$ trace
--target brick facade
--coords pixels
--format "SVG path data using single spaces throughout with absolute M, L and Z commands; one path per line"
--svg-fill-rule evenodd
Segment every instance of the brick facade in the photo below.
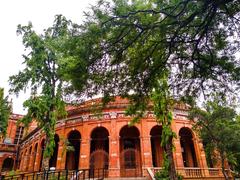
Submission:
M 104 168 L 108 169 L 108 177 L 130 176 L 133 173 L 131 169 L 138 169 L 137 174 L 146 176 L 146 168 L 156 166 L 161 166 L 163 161 L 163 151 L 160 145 L 161 126 L 156 123 L 153 112 L 149 111 L 143 119 L 132 127 L 128 127 L 131 117 L 125 116 L 124 111 L 127 107 L 128 101 L 116 97 L 116 101 L 109 104 L 98 114 L 93 111 L 93 107 L 97 107 L 100 99 L 88 101 L 78 106 L 68 107 L 68 117 L 65 119 L 61 119 L 57 122 L 55 140 L 57 144 L 55 152 L 49 163 L 57 168 L 55 169 L 63 169 L 67 168 L 72 169 Z M 208 168 L 202 143 L 195 133 L 191 130 L 192 126 L 192 122 L 187 119 L 187 107 L 184 105 L 177 105 L 174 111 L 174 120 L 172 124 L 172 128 L 177 135 L 177 139 L 174 139 L 175 150 L 174 153 L 174 160 L 177 168 L 190 167 Z M 19 152 L 19 160 L 16 167 L 21 171 L 39 171 L 41 168 L 45 136 L 41 129 L 36 128 L 27 136 L 23 140 L 20 145 Z M 75 147 L 75 152 L 66 152 L 66 139 Z
M 1 137 L 0 142 L 0 172 L 4 171 L 8 171 L 14 169 L 17 157 L 18 144 L 19 144 L 22 138 L 23 133 L 23 129 L 22 125 L 17 125 L 17 121 L 22 118 L 22 115 L 16 114 L 11 114 L 9 119 L 8 121 L 8 125 L 5 138 Z

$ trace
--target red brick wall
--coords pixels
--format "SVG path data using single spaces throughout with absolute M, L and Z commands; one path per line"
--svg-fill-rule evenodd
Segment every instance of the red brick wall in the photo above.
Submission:
M 15 160 L 16 158 L 17 146 L 13 144 L 16 135 L 17 125 L 17 121 L 22 118 L 22 115 L 15 114 L 11 114 L 9 119 L 8 121 L 8 125 L 6 133 L 6 137 L 9 141 L 10 139 L 9 143 L 3 143 L 7 141 L 4 141 L 4 139 L 1 139 L 0 144 L 0 169 L 2 169 L 2 167 L 3 163 L 6 158 L 11 158 Z
M 128 124 L 132 118 L 124 115 L 124 111 L 126 107 L 127 101 L 117 98 L 116 102 L 110 104 L 102 110 L 102 116 L 98 116 L 89 110 L 92 104 L 100 100 L 88 101 L 78 107 L 72 108 L 74 107 L 69 108 L 69 115 L 67 119 L 59 120 L 56 128 L 56 132 L 60 138 L 58 153 L 57 164 L 57 169 L 64 169 L 66 160 L 66 152 L 64 152 L 64 140 L 72 130 L 76 130 L 80 132 L 81 138 L 79 161 L 79 169 L 84 168 L 89 168 L 91 133 L 96 127 L 103 127 L 107 129 L 109 134 L 109 176 L 113 177 L 120 176 L 120 133 L 121 128 Z M 143 170 L 143 174 L 146 175 L 146 168 L 152 167 L 152 157 L 151 140 L 150 132 L 153 127 L 157 125 L 152 112 L 148 112 L 145 118 L 135 125 L 140 134 L 141 164 Z M 20 170 L 23 171 L 27 170 L 26 166 L 31 165 L 34 170 L 38 170 L 39 169 L 41 153 L 41 143 L 44 138 L 44 133 L 39 131 L 30 138 L 25 141 L 21 146 L 20 154 L 23 152 L 29 152 L 30 148 L 34 149 L 35 145 L 38 144 L 38 149 L 35 162 L 33 162 L 34 157 L 31 153 L 24 156 L 30 157 L 28 165 L 28 159 L 23 157 L 20 166 Z M 188 120 L 186 116 L 187 111 L 180 106 L 174 113 L 174 121 L 172 124 L 172 128 L 178 136 L 179 132 L 182 127 L 187 127 L 191 129 L 192 125 L 191 121 Z M 205 155 L 202 144 L 199 138 L 192 131 L 193 137 L 193 142 L 199 168 L 207 168 L 207 165 Z M 174 159 L 177 167 L 183 167 L 182 151 L 179 138 L 179 137 L 173 141 L 176 149 L 174 153 Z

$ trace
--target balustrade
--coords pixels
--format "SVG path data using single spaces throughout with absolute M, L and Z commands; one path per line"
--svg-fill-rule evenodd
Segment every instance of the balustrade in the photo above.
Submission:
M 212 177 L 223 177 L 223 175 L 221 169 L 222 168 L 209 168 L 205 169 L 203 168 L 199 168 L 191 167 L 193 168 L 187 167 L 183 168 L 176 168 L 177 172 L 185 178 L 195 178 Z M 153 168 L 148 168 L 148 172 L 151 177 L 152 177 L 152 175 L 157 173 L 157 172 L 162 170 L 162 167 L 151 167 Z M 206 174 L 206 171 L 210 172 Z M 229 170 L 225 170 L 228 172 L 229 172 Z M 153 177 L 152 179 L 154 179 Z M 230 173 L 229 174 L 230 176 Z

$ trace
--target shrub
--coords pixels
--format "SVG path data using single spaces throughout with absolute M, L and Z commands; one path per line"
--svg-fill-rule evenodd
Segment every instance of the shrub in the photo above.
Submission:
M 167 170 L 164 169 L 159 171 L 155 174 L 155 179 L 158 180 L 170 180 L 169 175 Z M 182 180 L 183 179 L 182 175 L 178 174 L 177 173 L 178 179 L 178 180 Z

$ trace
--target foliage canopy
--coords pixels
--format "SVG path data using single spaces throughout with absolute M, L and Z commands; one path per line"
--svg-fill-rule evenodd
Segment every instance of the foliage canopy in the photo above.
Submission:
M 0 134 L 4 136 L 6 135 L 7 125 L 8 127 L 8 121 L 11 110 L 11 106 L 8 100 L 8 96 L 4 97 L 4 89 L 2 88 L 0 88 Z
M 171 1 L 139 0 L 130 1 L 126 0 L 116 0 L 111 3 L 103 0 L 96 5 L 92 7 L 92 11 L 86 14 L 87 18 L 85 22 L 80 28 L 80 35 L 76 38 L 80 41 L 77 43 L 78 51 L 73 52 L 75 61 L 70 62 L 71 66 L 67 74 L 73 84 L 78 90 L 84 87 L 75 72 L 83 69 L 82 65 L 84 60 L 88 59 L 88 70 L 91 80 L 88 81 L 88 87 L 91 86 L 91 92 L 88 88 L 88 94 L 94 94 L 100 90 L 105 94 L 114 94 L 126 96 L 131 91 L 141 96 L 149 96 L 156 84 L 163 74 L 167 73 L 169 88 L 173 96 L 177 98 L 187 95 L 197 95 L 201 92 L 208 94 L 212 90 L 217 90 L 225 93 L 229 90 L 233 90 L 233 84 L 239 84 L 239 70 L 240 66 L 239 61 L 234 55 L 239 49 L 239 14 L 240 6 L 237 0 L 206 1 L 180 0 Z
M 195 128 L 199 134 L 202 140 L 205 147 L 207 158 L 209 166 L 214 166 L 216 162 L 221 162 L 222 170 L 226 178 L 227 174 L 224 170 L 227 169 L 225 162 L 227 161 L 233 170 L 239 171 L 239 164 L 238 164 L 240 156 L 239 150 L 240 144 L 239 138 L 240 132 L 240 120 L 235 111 L 232 107 L 228 106 L 224 100 L 216 96 L 215 95 L 214 100 L 206 102 L 204 106 L 205 110 L 198 108 L 193 108 L 190 114 L 190 118 L 195 120 Z
M 163 125 L 163 139 L 167 139 L 167 143 L 161 142 L 167 152 L 169 162 L 171 163 L 169 170 L 170 179 L 177 179 L 176 173 L 174 174 L 174 163 L 171 159 L 172 141 L 174 134 L 171 129 L 171 124 L 172 118 L 171 111 L 174 106 L 173 99 L 186 99 L 186 97 L 196 96 L 201 93 L 208 94 L 212 91 L 218 91 L 222 93 L 233 92 L 233 89 L 238 86 L 239 82 L 240 62 L 234 55 L 239 49 L 239 40 L 240 34 L 239 28 L 240 6 L 238 0 L 221 0 L 205 1 L 183 0 L 158 1 L 154 0 L 116 0 L 109 2 L 104 0 L 100 0 L 96 6 L 92 6 L 91 11 L 86 14 L 86 21 L 79 27 L 75 42 L 78 50 L 70 50 L 72 59 L 67 62 L 67 78 L 71 81 L 74 90 L 81 94 L 86 87 L 88 96 L 92 96 L 96 94 L 103 94 L 104 100 L 110 101 L 112 96 L 120 95 L 122 97 L 126 97 L 130 100 L 131 104 L 127 111 L 127 115 L 136 115 L 134 121 L 141 119 L 148 107 L 150 98 L 154 105 L 157 121 Z M 83 86 L 76 73 L 83 70 L 87 72 L 85 77 L 87 80 Z
M 53 26 L 45 30 L 43 34 L 38 34 L 34 31 L 31 22 L 26 26 L 19 25 L 17 31 L 18 34 L 22 35 L 23 43 L 28 53 L 23 55 L 25 68 L 16 75 L 10 77 L 11 92 L 18 94 L 19 92 L 28 88 L 31 88 L 31 97 L 24 102 L 24 107 L 29 110 L 22 120 L 25 125 L 28 125 L 31 121 L 36 120 L 41 128 L 42 128 L 46 134 L 46 145 L 44 153 L 45 157 L 50 157 L 53 152 L 54 142 L 54 137 L 56 121 L 58 117 L 63 117 L 66 115 L 65 108 L 65 104 L 63 100 L 63 83 L 62 72 L 63 67 L 60 62 L 62 55 L 63 42 L 68 38 L 69 33 L 68 29 L 71 23 L 64 17 L 60 15 L 55 17 Z

